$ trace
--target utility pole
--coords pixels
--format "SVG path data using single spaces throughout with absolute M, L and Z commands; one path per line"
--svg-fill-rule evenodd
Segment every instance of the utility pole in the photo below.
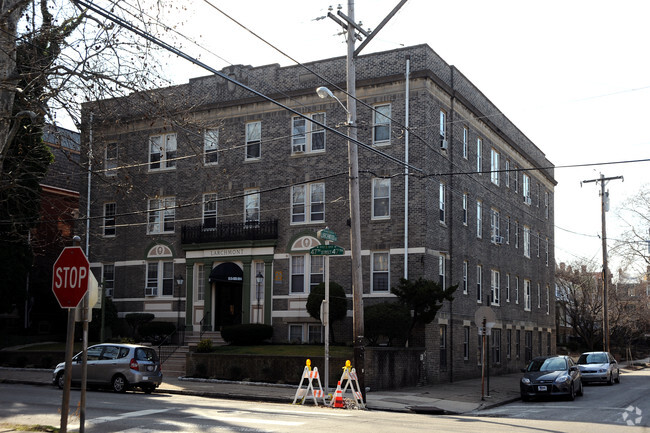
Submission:
M 614 180 L 623 180 L 623 176 L 618 176 L 605 178 L 601 172 L 600 178 L 587 180 L 583 181 L 582 183 L 600 182 L 601 186 L 601 190 L 600 194 L 601 198 L 601 213 L 602 235 L 602 248 L 603 266 L 602 271 L 603 287 L 602 291 L 603 305 L 603 350 L 608 352 L 610 351 L 609 332 L 608 309 L 608 262 L 606 236 L 606 213 L 609 209 L 609 192 L 605 189 L 607 181 Z
M 365 31 L 360 25 L 355 22 L 354 5 L 354 0 L 348 0 L 348 15 L 343 14 L 339 9 L 337 13 L 337 17 L 329 11 L 328 16 L 344 28 L 347 34 L 346 74 L 348 122 L 348 147 L 349 183 L 351 254 L 353 302 L 353 323 L 354 363 L 358 376 L 361 390 L 365 399 L 365 365 L 363 347 L 364 330 L 363 303 L 363 280 L 361 256 L 361 235 L 358 157 L 356 115 L 356 75 L 355 58 L 361 50 L 408 0 L 402 0 L 380 24 L 374 32 Z M 355 50 L 356 39 L 362 39 L 359 33 L 365 36 L 366 40 Z M 346 22 L 341 21 L 339 17 Z

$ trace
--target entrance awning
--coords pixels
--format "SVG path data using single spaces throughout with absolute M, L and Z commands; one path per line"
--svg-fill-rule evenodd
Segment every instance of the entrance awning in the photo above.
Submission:
M 223 263 L 213 268 L 210 274 L 209 279 L 209 283 L 218 282 L 235 283 L 239 283 L 243 281 L 243 271 L 239 266 L 231 262 Z

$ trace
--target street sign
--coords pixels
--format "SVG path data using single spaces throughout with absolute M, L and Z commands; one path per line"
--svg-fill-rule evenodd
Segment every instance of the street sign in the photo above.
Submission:
M 81 247 L 65 247 L 57 259 L 53 267 L 53 280 L 52 289 L 59 303 L 62 308 L 76 308 L 87 291 L 89 284 L 89 263 Z
M 335 232 L 328 228 L 324 228 L 326 229 L 319 230 L 317 233 L 318 238 L 329 241 L 335 241 L 339 240 Z
M 310 255 L 344 255 L 344 250 L 342 247 L 334 245 L 319 245 L 310 249 Z
M 486 329 L 486 335 L 491 335 L 491 329 L 496 323 L 496 316 L 495 312 L 491 308 L 486 306 L 483 306 L 478 308 L 475 314 L 475 323 L 477 326 L 479 335 L 483 335 L 483 325 Z

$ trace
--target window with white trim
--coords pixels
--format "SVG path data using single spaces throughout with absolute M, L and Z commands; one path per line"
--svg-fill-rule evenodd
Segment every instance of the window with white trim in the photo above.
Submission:
M 468 193 L 463 193 L 463 199 L 462 203 L 463 209 L 463 225 L 467 226 L 468 224 L 468 199 L 469 201 Z
M 529 205 L 531 204 L 530 178 L 529 174 L 523 173 L 522 176 L 522 191 L 524 199 L 524 202 Z
M 174 272 L 173 261 L 151 261 L 147 263 L 147 276 L 146 281 L 145 296 L 158 296 L 173 297 Z
M 537 283 L 537 308 L 540 309 L 541 307 L 541 287 L 540 283 Z
M 206 129 L 204 132 L 204 165 L 213 165 L 218 163 L 218 145 L 219 129 Z
M 549 241 L 548 236 L 545 240 L 545 264 L 548 268 L 549 264 Z
M 481 174 L 482 170 L 482 140 L 481 138 L 477 138 L 477 145 L 476 166 L 476 170 L 478 174 Z
M 511 298 L 510 297 L 510 275 L 508 272 L 506 275 L 506 298 L 506 302 L 509 303 Z
M 504 163 L 505 165 L 505 186 L 508 188 L 510 188 L 510 160 L 508 159 L 506 159 Z
M 446 265 L 445 256 L 441 255 L 439 255 L 439 283 L 441 288 L 444 289 L 446 288 L 446 278 L 445 269 Z
M 174 233 L 175 211 L 175 197 L 163 197 L 156 199 L 150 199 L 148 203 L 148 218 L 147 233 L 151 234 Z
M 526 279 L 524 281 L 524 310 L 527 311 L 531 311 L 531 302 L 532 304 L 531 295 L 531 281 Z
M 217 222 L 217 193 L 207 193 L 203 195 L 203 229 L 209 229 L 216 228 Z
M 447 141 L 446 126 L 446 112 L 442 110 L 440 110 L 439 121 L 440 119 L 440 131 L 439 129 L 440 134 L 440 138 L 441 148 L 444 148 L 443 143 L 446 139 Z
M 463 261 L 463 294 L 467 295 L 468 293 L 468 263 L 465 259 L 465 261 Z
M 500 272 L 496 270 L 491 270 L 491 281 L 490 300 L 490 304 L 498 306 L 500 305 Z
M 114 142 L 112 143 L 107 143 L 105 151 L 104 168 L 105 172 L 105 176 L 114 176 L 117 174 L 118 162 L 118 144 Z
M 153 171 L 171 169 L 175 169 L 176 165 L 177 145 L 177 135 L 173 133 L 166 134 L 154 135 L 149 137 L 149 170 Z
M 508 216 L 506 218 L 506 236 L 505 243 L 509 245 L 510 244 L 510 240 L 511 222 L 511 218 L 512 217 Z
M 372 191 L 372 219 L 386 219 L 390 218 L 390 207 L 391 185 L 391 178 L 375 178 L 371 181 L 373 182 Z
M 196 266 L 196 273 L 197 277 L 195 295 L 195 301 L 204 301 L 205 295 L 205 265 L 199 262 Z
M 519 278 L 517 275 L 515 278 L 515 304 L 519 304 Z
M 390 120 L 391 114 L 391 104 L 383 104 L 381 105 L 377 105 L 373 107 L 373 145 L 386 145 L 390 144 L 390 132 L 391 124 Z
M 549 315 L 550 313 L 550 289 L 548 285 L 546 287 L 546 315 Z
M 289 343 L 303 343 L 303 324 L 290 324 L 288 328 L 289 336 L 288 334 L 288 339 Z
M 499 159 L 500 153 L 493 148 L 491 150 L 491 182 L 496 185 L 499 185 Z
M 114 264 L 103 264 L 102 269 L 102 283 L 104 296 L 113 297 L 114 291 L 115 273 L 115 269 Z
M 524 226 L 523 235 L 523 253 L 525 257 L 530 258 L 530 227 L 526 226 Z
M 324 281 L 324 256 L 312 256 L 308 254 L 297 254 L 291 256 L 291 294 L 308 294 L 317 285 Z
M 500 215 L 499 211 L 495 209 L 491 209 L 490 227 L 491 229 L 491 242 L 497 244 L 503 243 L 500 230 Z
M 476 205 L 476 222 L 477 220 L 476 229 L 476 234 L 477 238 L 482 238 L 482 213 L 481 209 L 482 203 L 482 202 L 477 200 Z
M 104 237 L 111 237 L 116 235 L 116 202 L 104 203 L 103 233 Z
M 464 159 L 468 159 L 469 136 L 469 130 L 465 125 L 463 128 L 463 157 Z
M 292 211 L 292 216 L 291 220 L 292 224 L 296 224 L 316 222 L 320 222 L 324 221 L 325 203 L 325 183 L 313 183 L 309 184 L 296 185 L 292 187 L 291 201 Z
M 545 191 L 545 197 L 544 201 L 545 205 L 545 218 L 548 219 L 549 219 L 549 192 L 547 191 Z
M 253 160 L 261 158 L 261 121 L 252 122 L 246 123 L 245 128 L 245 146 L 246 150 L 245 159 L 248 160 Z
M 538 259 L 540 257 L 541 239 L 541 232 L 538 232 L 536 238 L 537 243 L 536 241 L 537 250 L 536 248 L 537 254 Z
M 446 187 L 444 183 L 440 182 L 439 187 L 439 218 L 440 222 L 444 224 L 445 222 L 445 193 Z
M 371 286 L 373 292 L 380 292 L 384 293 L 389 292 L 389 284 L 390 278 L 389 273 L 390 265 L 388 252 L 373 252 L 372 255 L 372 272 L 371 270 L 372 280 Z
M 291 154 L 304 153 L 321 152 L 325 150 L 325 129 L 321 126 L 302 117 L 296 116 L 292 118 L 292 143 Z M 315 113 L 305 115 L 321 124 L 325 124 L 325 113 Z
M 477 265 L 476 270 L 476 275 L 477 295 L 477 303 L 482 303 L 482 265 Z
M 322 344 L 323 340 L 322 332 L 323 326 L 319 324 L 307 324 L 308 334 L 308 344 Z
M 260 222 L 260 190 L 256 188 L 251 189 L 246 189 L 244 192 L 244 207 L 245 223 L 250 224 L 255 224 Z
M 519 225 L 518 221 L 515 221 L 515 248 L 518 249 L 519 247 Z
M 514 178 L 514 190 L 516 194 L 519 190 L 519 173 L 516 165 L 513 164 Z

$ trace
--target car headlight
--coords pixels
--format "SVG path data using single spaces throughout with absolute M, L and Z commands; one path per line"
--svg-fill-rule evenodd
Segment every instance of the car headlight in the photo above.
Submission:
M 599 369 L 598 372 L 601 373 L 605 373 L 608 371 L 605 369 Z
M 571 379 L 569 375 L 564 374 L 556 378 L 555 381 L 557 383 L 565 383 L 570 381 Z
M 529 385 L 531 382 L 529 378 L 525 377 L 521 379 L 521 382 L 526 385 Z

